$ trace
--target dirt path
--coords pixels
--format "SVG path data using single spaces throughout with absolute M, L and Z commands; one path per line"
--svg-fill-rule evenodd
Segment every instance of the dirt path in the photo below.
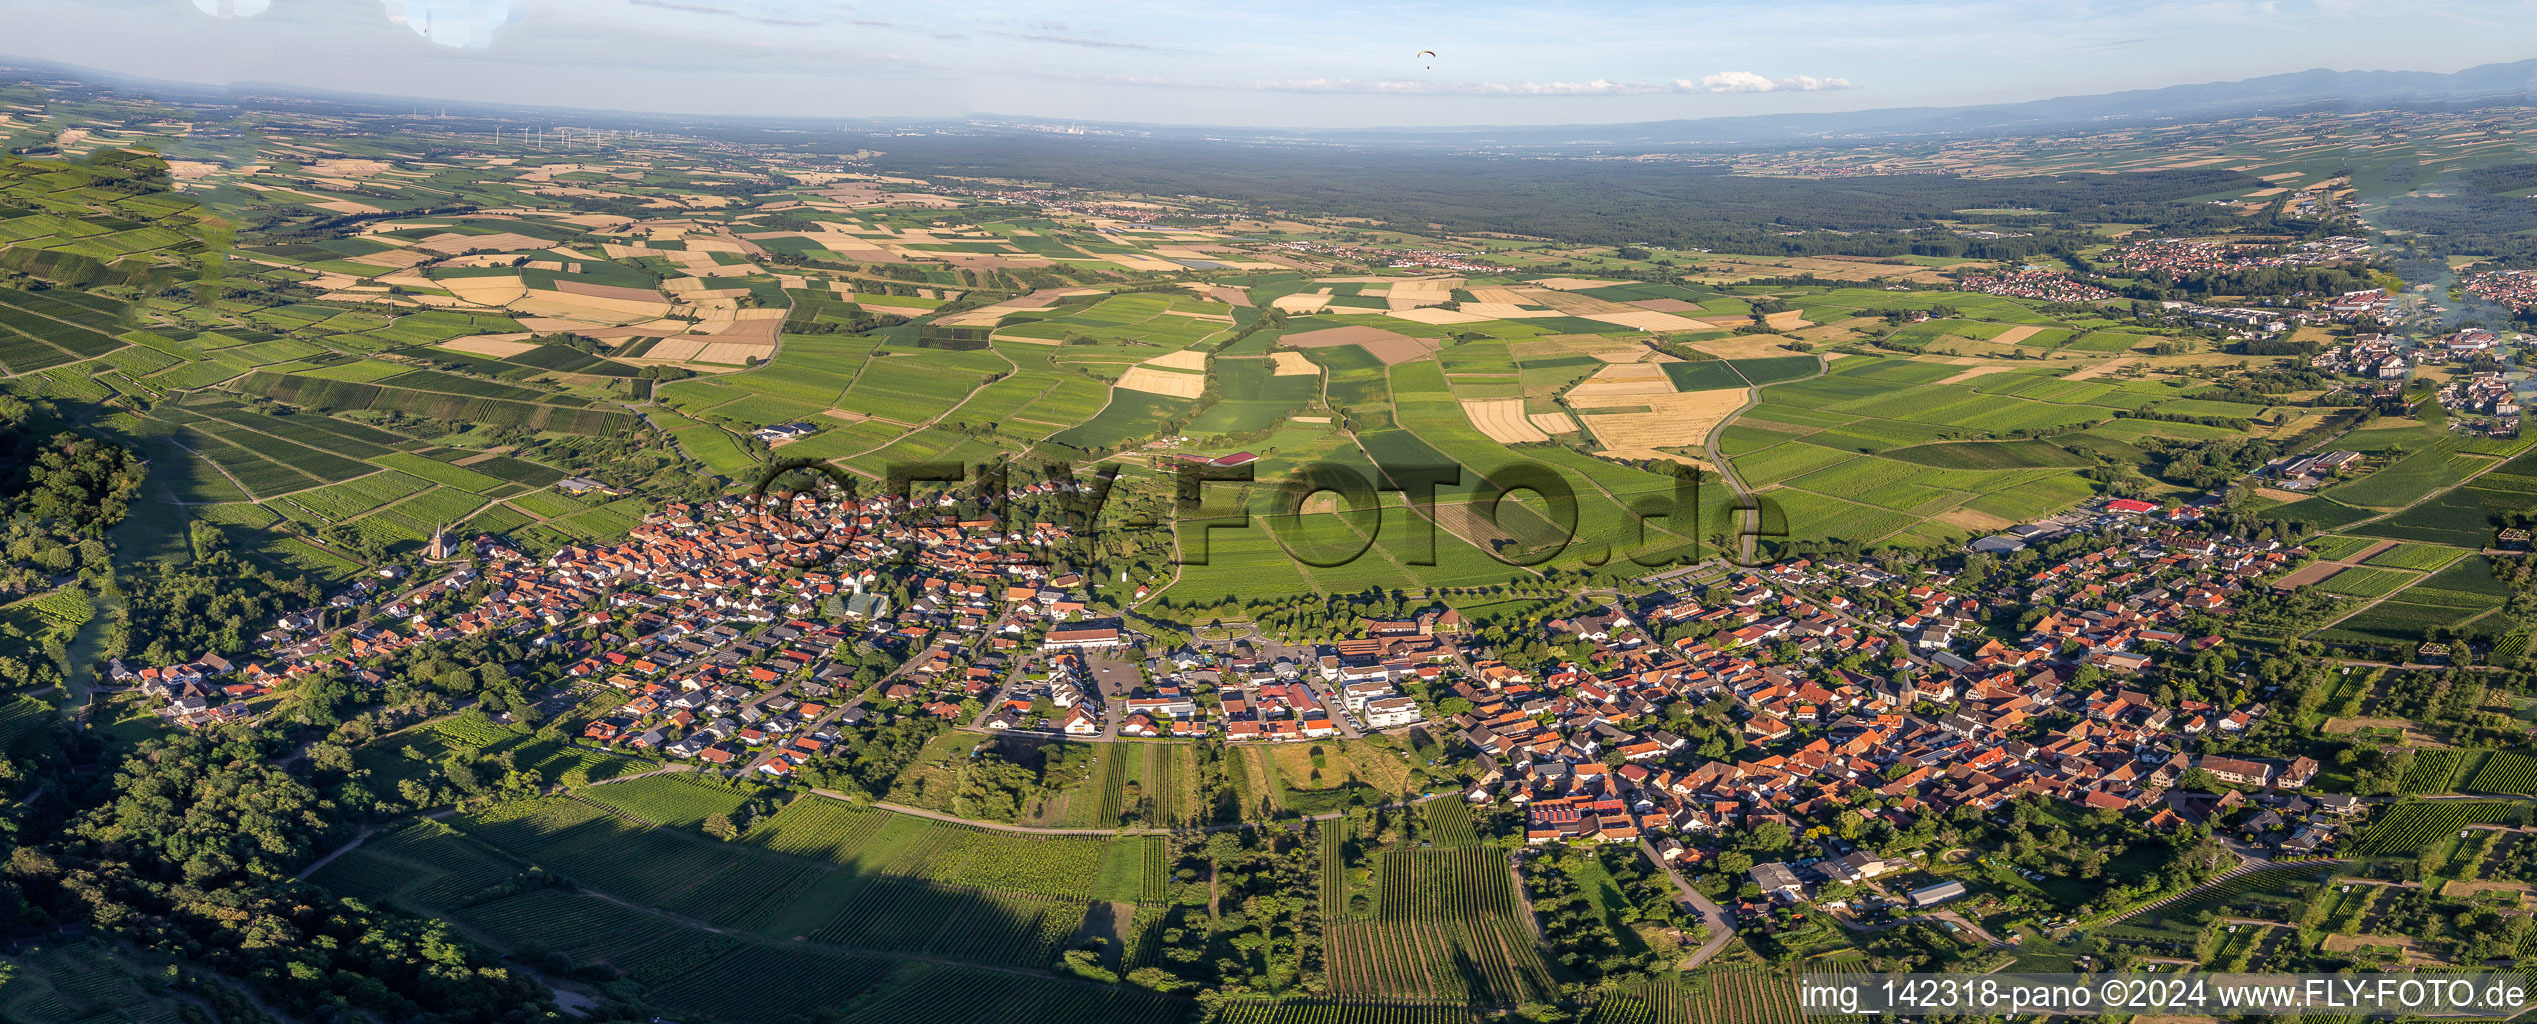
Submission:
M 1721 445 L 1723 433 L 1735 420 L 1760 404 L 1762 385 L 1749 385 L 1744 403 L 1721 419 L 1705 439 L 1703 447 L 1714 470 L 1740 502 L 1752 499 L 1753 493 L 1736 473 Z M 1738 564 L 1753 565 L 1756 535 L 1761 525 L 1758 508 L 1749 513 L 1740 510 L 1734 514 Z M 1817 370 L 1806 377 L 1777 383 L 1790 383 L 1818 378 L 1828 373 L 1828 362 L 1820 355 L 1816 355 Z
M 342 855 L 360 846 L 378 830 L 378 826 L 363 826 L 353 839 L 306 866 L 294 875 L 294 879 L 304 881 Z

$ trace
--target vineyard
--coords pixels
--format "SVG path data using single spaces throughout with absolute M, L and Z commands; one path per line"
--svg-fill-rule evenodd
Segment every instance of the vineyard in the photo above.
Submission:
M 1208 1024 L 1479 1024 L 1481 1017 L 1468 1007 L 1461 1006 L 1352 1000 L 1325 1001 L 1309 1000 L 1264 1001 L 1250 1000 L 1226 1000 L 1208 1020 Z
M 1179 1024 L 1191 1015 L 1191 1005 L 1182 1000 L 1140 991 L 1009 975 L 982 976 L 976 972 L 929 965 L 912 965 L 889 984 L 827 1017 L 838 1024 L 903 1024 L 912 1020 L 933 1024 L 1006 1024 L 1013 1021 L 1094 1022 L 1101 1024 Z
M 748 800 L 749 794 L 719 780 L 705 782 L 693 773 L 671 773 L 589 787 L 577 794 L 581 799 L 605 805 L 641 821 L 655 825 L 692 828 L 701 825 L 710 815 L 734 813 Z
M 2423 747 L 2413 750 L 2413 760 L 2399 782 L 2399 791 L 2408 794 L 2442 793 L 2448 791 L 2451 779 L 2458 769 L 2461 752 L 2453 748 Z
M 1845 1018 L 1801 1015 L 1796 996 L 1796 976 L 1773 968 L 1714 966 L 1682 976 L 1682 980 L 1661 980 L 1648 985 L 1636 995 L 1648 1011 L 1647 1016 L 1636 1018 L 1658 1024 L 1799 1024 L 1804 1020 L 1832 1024 Z M 1807 968 L 1804 973 L 1845 973 L 1858 969 L 1858 960 L 1847 964 Z M 1619 1013 L 1633 1013 L 1630 1007 L 1615 1008 Z
M 2508 802 L 2452 800 L 2398 804 L 2383 811 L 2379 819 L 2351 844 L 2348 851 L 2362 857 L 2411 853 L 2475 824 L 2490 824 L 2510 821 L 2517 812 L 2517 805 Z
M 1469 846 L 1386 852 L 1375 855 L 1379 890 L 1375 920 L 1355 922 L 1333 914 L 1327 944 L 1331 990 L 1343 996 L 1389 999 L 1443 999 L 1475 1004 L 1510 1005 L 1551 996 L 1556 990 L 1529 924 L 1518 907 L 1504 852 Z M 1344 898 L 1344 888 L 1325 886 L 1325 903 Z M 1334 839 L 1325 839 L 1325 862 L 1340 855 Z
M 2506 794 L 2537 794 L 2537 757 L 2506 751 L 2494 751 L 2455 787 L 2461 791 L 2479 793 Z
M 516 876 L 518 867 L 474 844 L 440 822 L 422 820 L 390 833 L 380 834 L 341 855 L 310 877 L 312 881 L 345 895 L 430 908 L 462 907 L 481 893 Z
M 1480 839 L 1475 830 L 1468 807 L 1463 801 L 1455 799 L 1429 801 L 1423 808 L 1427 831 L 1425 838 L 1436 845 L 1443 847 L 1466 847 L 1479 845 Z

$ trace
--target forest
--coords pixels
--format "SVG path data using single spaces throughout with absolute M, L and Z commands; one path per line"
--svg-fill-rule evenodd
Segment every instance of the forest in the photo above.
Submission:
M 1827 180 L 1731 175 L 1721 166 L 1668 163 L 1502 159 L 1213 145 L 938 136 L 897 140 L 875 164 L 890 173 L 953 173 L 1052 181 L 1068 186 L 1223 197 L 1244 207 L 1366 218 L 1382 223 L 1559 238 L 1592 244 L 1640 243 L 1767 254 L 1939 255 L 2014 258 L 2057 248 L 2048 235 L 1985 240 L 1961 238 L 1933 223 L 1967 209 L 2038 209 L 2099 219 L 2111 214 L 2158 219 L 2191 216 L 2179 199 L 2261 184 L 2235 171 L 2200 169 L 2103 176 L 1974 179 L 1937 175 L 1901 175 Z

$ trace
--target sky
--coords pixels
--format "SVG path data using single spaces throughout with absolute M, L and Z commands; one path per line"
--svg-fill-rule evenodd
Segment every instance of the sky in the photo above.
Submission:
M 194 83 L 260 82 L 418 98 L 725 116 L 944 117 L 995 114 L 1106 122 L 1312 128 L 1609 123 L 1738 115 L 2004 102 L 2245 78 L 2314 68 L 2444 71 L 2537 55 L 2537 5 L 2525 0 L 1810 0 L 1338 2 L 1303 0 L 1263 3 L 1048 0 L 1020 5 L 951 0 L 885 4 L 824 0 L 0 0 L 0 53 Z

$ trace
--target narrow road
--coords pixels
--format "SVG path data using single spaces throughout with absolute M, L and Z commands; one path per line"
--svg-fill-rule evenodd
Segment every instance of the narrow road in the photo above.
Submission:
M 1752 498 L 1752 493 L 1736 474 L 1721 445 L 1723 431 L 1737 419 L 1760 404 L 1762 387 L 1749 382 L 1744 403 L 1719 421 L 1704 440 L 1704 450 L 1717 476 L 1740 501 Z M 1734 542 L 1737 546 L 1736 562 L 1747 566 L 1754 562 L 1755 541 L 1761 527 L 1758 505 L 1749 515 L 1740 509 L 1735 513 Z M 1823 375 L 1829 370 L 1824 356 L 1816 355 L 1816 372 L 1796 381 L 1809 380 Z
M 363 826 L 352 840 L 307 865 L 294 875 L 294 879 L 303 881 L 342 855 L 360 846 L 378 830 L 378 826 Z
M 1685 968 L 1698 967 L 1717 955 L 1734 937 L 1733 923 L 1722 907 L 1691 886 L 1672 865 L 1661 857 L 1647 838 L 1643 834 L 1639 843 L 1642 853 L 1651 863 L 1665 872 L 1684 902 L 1698 913 L 1709 936 L 1702 945 L 1691 953 L 1684 963 Z

